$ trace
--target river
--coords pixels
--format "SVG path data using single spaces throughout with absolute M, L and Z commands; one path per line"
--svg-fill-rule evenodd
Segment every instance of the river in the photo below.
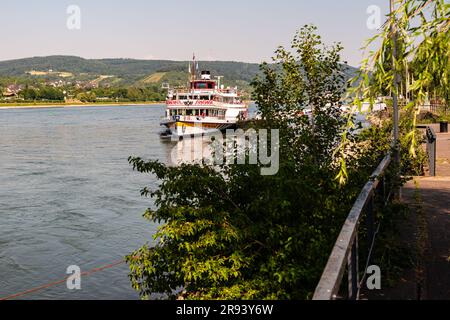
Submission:
M 90 107 L 51 109 L 18 109 L 0 110 L 0 298 L 65 278 L 67 266 L 78 265 L 83 272 L 109 264 L 122 258 L 148 241 L 152 243 L 152 237 L 157 227 L 144 219 L 142 215 L 146 208 L 153 206 L 152 200 L 140 197 L 140 189 L 145 186 L 155 187 L 157 182 L 152 176 L 134 172 L 126 159 L 131 155 L 167 162 L 173 146 L 160 140 L 157 134 L 160 130 L 159 122 L 164 113 L 164 105 L 133 107 Z M 139 299 L 138 294 L 130 287 L 127 265 L 120 265 L 86 277 L 82 277 L 81 290 L 70 290 L 63 284 L 24 296 L 22 299 Z

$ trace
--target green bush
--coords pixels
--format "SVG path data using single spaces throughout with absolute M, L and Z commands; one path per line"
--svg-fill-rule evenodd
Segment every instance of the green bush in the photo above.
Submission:
M 253 123 L 254 129 L 278 129 L 280 161 L 278 173 L 274 175 L 261 175 L 262 163 L 240 165 L 226 164 L 217 166 L 193 164 L 183 164 L 175 167 L 167 166 L 157 161 L 146 161 L 140 158 L 129 158 L 136 171 L 155 175 L 161 183 L 155 190 L 144 188 L 141 194 L 154 198 L 156 210 L 150 209 L 144 214 L 146 219 L 161 226 L 155 236 L 156 246 L 145 245 L 127 257 L 132 285 L 143 298 L 151 298 L 153 294 L 162 294 L 164 298 L 206 299 L 310 299 L 341 228 L 355 199 L 373 171 L 389 150 L 392 131 L 385 122 L 358 133 L 354 130 L 348 131 L 348 142 L 345 148 L 345 159 L 348 178 L 344 186 L 336 177 L 341 165 L 341 155 L 334 152 L 340 144 L 348 119 L 340 110 L 339 102 L 347 87 L 342 71 L 339 44 L 329 47 L 324 46 L 314 27 L 304 26 L 294 38 L 291 51 L 281 47 L 277 50 L 274 65 L 262 64 L 260 76 L 253 82 L 254 94 L 262 120 Z M 304 112 L 305 106 L 312 106 L 312 116 L 308 117 Z

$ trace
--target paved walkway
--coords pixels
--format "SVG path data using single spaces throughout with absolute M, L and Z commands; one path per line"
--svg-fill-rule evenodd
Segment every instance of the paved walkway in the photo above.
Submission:
M 414 236 L 410 238 L 414 244 L 417 257 L 415 270 L 406 271 L 403 283 L 397 289 L 393 291 L 389 298 L 440 300 L 450 300 L 450 134 L 438 134 L 437 147 L 437 177 L 416 177 L 402 188 L 402 200 L 410 206 L 412 215 L 405 227 L 409 234 L 411 231 Z

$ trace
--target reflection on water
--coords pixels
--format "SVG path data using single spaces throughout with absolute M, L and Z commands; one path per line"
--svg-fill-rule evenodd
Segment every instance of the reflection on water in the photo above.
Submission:
M 201 163 L 206 160 L 207 161 L 212 159 L 213 155 L 213 150 L 212 146 L 208 137 L 196 137 L 194 138 L 189 138 L 185 139 L 175 142 L 171 142 L 171 148 L 168 154 L 168 164 L 173 165 Z

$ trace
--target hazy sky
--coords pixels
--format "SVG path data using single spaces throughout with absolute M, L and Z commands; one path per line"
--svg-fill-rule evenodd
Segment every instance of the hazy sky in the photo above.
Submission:
M 360 48 L 365 40 L 373 35 L 375 31 L 367 29 L 366 22 L 369 16 L 366 11 L 370 5 L 379 5 L 383 15 L 387 13 L 389 0 L 229 0 L 225 1 L 205 0 L 73 0 L 69 1 L 63 0 L 0 0 L 0 60 L 6 60 L 34 56 L 57 55 L 73 55 L 89 58 L 111 58 L 115 57 L 149 59 L 189 60 L 195 50 L 199 60 L 229 60 L 251 62 L 260 62 L 269 58 L 278 45 L 287 45 L 297 29 L 306 24 L 314 22 L 327 42 L 341 41 L 345 48 L 343 56 L 351 65 L 357 65 L 361 59 Z M 78 5 L 81 10 L 81 30 L 71 30 L 67 29 L 67 9 L 69 5 Z

